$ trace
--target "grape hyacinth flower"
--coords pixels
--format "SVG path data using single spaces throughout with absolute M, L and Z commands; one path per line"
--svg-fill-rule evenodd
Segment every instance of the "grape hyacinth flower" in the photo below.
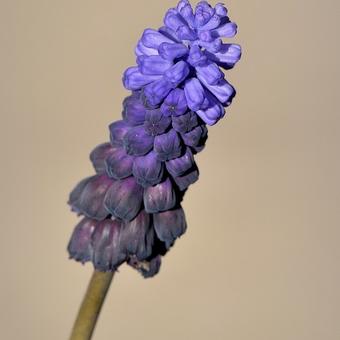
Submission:
M 69 203 L 73 211 L 82 216 L 82 220 L 76 226 L 68 246 L 70 257 L 82 263 L 92 262 L 97 272 L 114 273 L 124 262 L 139 272 L 146 278 L 154 276 L 159 272 L 162 258 L 186 230 L 187 224 L 181 203 L 188 187 L 198 180 L 199 172 L 194 157 L 204 148 L 208 135 L 207 127 L 216 124 L 225 114 L 225 110 L 231 103 L 236 92 L 226 79 L 223 71 L 232 68 L 241 58 L 241 47 L 226 40 L 235 36 L 237 32 L 237 25 L 229 19 L 227 9 L 219 3 L 213 7 L 205 1 L 200 1 L 194 10 L 188 0 L 181 0 L 177 5 L 166 12 L 163 26 L 158 29 L 146 29 L 135 47 L 136 65 L 128 68 L 123 75 L 123 86 L 132 93 L 123 100 L 122 119 L 109 125 L 110 140 L 96 147 L 89 156 L 96 174 L 81 181 L 70 194 Z

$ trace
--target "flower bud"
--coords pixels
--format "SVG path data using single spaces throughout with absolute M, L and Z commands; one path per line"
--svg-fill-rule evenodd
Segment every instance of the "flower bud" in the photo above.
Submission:
M 192 110 L 195 111 L 199 109 L 203 103 L 205 98 L 205 93 L 203 88 L 199 80 L 195 78 L 191 78 L 191 79 L 186 81 L 184 89 L 185 95 L 187 102 L 188 107 Z
M 226 38 L 230 38 L 234 37 L 237 33 L 237 26 L 236 24 L 232 22 L 229 22 L 219 27 L 212 32 L 215 34 L 217 35 L 215 36 Z
M 195 23 L 197 27 L 201 27 L 205 25 L 211 18 L 214 14 L 214 11 L 209 4 L 205 1 L 201 1 L 197 4 L 195 14 Z
M 174 9 L 172 8 L 168 10 L 164 18 L 164 24 L 169 28 L 176 32 L 180 26 L 186 25 L 186 23 L 180 15 L 178 15 L 178 12 Z
M 123 76 L 123 84 L 126 89 L 131 90 L 138 90 L 142 88 L 142 87 L 155 81 L 161 78 L 161 76 L 157 75 L 145 75 L 140 72 L 138 68 L 139 67 L 129 67 L 125 72 Z
M 200 28 L 200 30 L 206 31 L 210 31 L 216 28 L 221 25 L 222 20 L 221 16 L 216 13 L 215 13 L 207 23 Z
M 149 56 L 154 55 L 158 55 L 158 51 L 155 49 L 146 47 L 141 40 L 139 40 L 135 49 L 135 53 L 137 56 L 144 55 Z
M 152 55 L 154 56 L 141 56 L 137 58 L 137 62 L 139 66 L 140 71 L 145 75 L 161 75 L 173 65 L 172 61 L 166 60 L 160 56 L 156 55 Z
M 215 8 L 216 14 L 220 16 L 221 17 L 226 17 L 228 13 L 227 7 L 226 9 L 222 3 L 219 3 L 215 5 Z
M 215 63 L 209 62 L 204 65 L 198 66 L 196 66 L 197 75 L 199 79 L 203 78 L 207 84 L 211 85 L 216 85 L 224 78 L 224 74 L 223 73 L 220 69 Z
M 188 40 L 193 41 L 197 39 L 197 35 L 196 32 L 186 25 L 183 25 L 179 27 L 176 32 L 177 35 L 180 40 Z
M 207 108 L 202 109 L 197 111 L 197 115 L 207 124 L 211 126 L 215 124 L 223 117 L 225 113 L 225 109 L 224 108 L 213 96 L 210 96 L 211 98 Z
M 195 45 L 191 47 L 189 54 L 188 62 L 194 67 L 206 64 L 207 61 L 207 57 L 205 53 L 201 50 L 199 46 Z
M 194 18 L 195 20 L 193 10 L 189 2 L 185 0 L 181 1 L 180 2 L 177 8 L 183 18 L 187 21 L 190 26 L 191 27 L 195 27 Z
M 171 84 L 172 88 L 177 87 L 180 83 L 186 79 L 190 72 L 189 65 L 184 61 L 179 61 L 174 65 L 170 68 L 164 72 L 164 78 L 168 80 Z
M 212 85 L 208 84 L 204 78 L 200 75 L 198 74 L 197 76 L 207 89 L 223 104 L 225 104 L 229 102 L 235 94 L 235 90 L 234 89 L 225 79 L 220 80 L 218 84 L 216 85 Z
M 143 34 L 141 40 L 145 46 L 151 48 L 158 49 L 158 47 L 161 43 L 165 42 L 169 43 L 173 43 L 173 41 L 158 31 L 151 29 L 146 29 Z
M 163 43 L 159 46 L 158 51 L 161 57 L 167 60 L 173 61 L 175 59 L 179 58 L 183 56 L 189 52 L 188 48 L 185 45 L 177 43 L 165 43 L 167 42 Z
M 159 105 L 168 94 L 172 88 L 172 84 L 166 79 L 162 78 L 162 79 L 156 81 L 144 87 L 144 95 L 146 99 L 148 105 L 154 106 Z
M 214 54 L 210 53 L 208 54 L 210 59 L 214 61 L 219 65 L 224 68 L 228 69 L 233 67 L 240 59 L 241 57 L 242 51 L 240 46 L 236 44 L 223 44 L 220 51 L 219 52 Z

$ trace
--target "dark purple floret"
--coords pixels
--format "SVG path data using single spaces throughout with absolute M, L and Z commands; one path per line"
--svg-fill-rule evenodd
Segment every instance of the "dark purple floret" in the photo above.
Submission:
M 154 186 L 147 187 L 144 191 L 144 204 L 146 212 L 150 213 L 154 213 L 171 209 L 176 205 L 176 195 L 171 182 L 169 178 L 168 178 L 163 182 Z
M 112 145 L 109 143 L 105 143 L 98 145 L 90 154 L 90 159 L 96 172 L 101 173 L 105 172 L 106 169 L 105 160 L 112 151 L 113 149 Z
M 120 239 L 120 235 L 122 228 L 122 223 L 118 220 L 113 220 L 107 219 L 102 221 L 98 222 L 93 234 L 92 241 L 94 253 L 93 257 L 93 261 L 94 265 L 98 270 L 105 271 L 110 271 L 115 270 L 120 265 L 127 259 L 127 255 L 125 250 L 121 248 Z
M 135 255 L 139 261 L 146 260 L 152 253 L 154 242 L 154 229 L 152 228 L 150 215 L 143 210 L 136 216 L 136 218 L 129 222 L 125 222 L 122 229 L 120 237 L 121 246 L 126 250 L 128 255 Z
M 184 212 L 182 208 L 177 208 L 179 209 L 170 210 L 163 212 L 157 213 L 153 215 L 154 227 L 157 235 L 160 240 L 166 243 L 166 246 L 169 247 L 173 244 L 176 239 L 185 233 L 187 226 Z
M 159 160 L 164 161 L 176 158 L 180 156 L 181 154 L 182 148 L 180 139 L 176 131 L 174 130 L 170 130 L 169 132 L 155 137 L 154 145 L 154 149 L 156 153 Z
M 197 181 L 199 177 L 199 173 L 197 168 L 195 167 L 187 173 L 181 176 L 177 177 L 174 178 L 175 183 L 176 183 L 181 191 L 182 191 L 186 190 L 189 186 Z
M 187 109 L 187 103 L 184 92 L 183 90 L 177 88 L 177 89 L 172 90 L 169 94 L 165 99 L 161 107 L 161 111 L 164 115 L 169 116 L 177 116 L 181 115 L 185 113 Z
M 152 136 L 156 136 L 161 134 L 163 133 L 167 130 L 171 123 L 171 118 L 166 116 L 158 109 L 153 109 L 155 110 L 148 110 L 146 113 L 145 119 L 144 126 L 146 133 Z
M 123 144 L 127 154 L 134 156 L 141 156 L 147 153 L 152 150 L 154 141 L 154 137 L 146 133 L 144 126 L 139 126 L 131 128 L 128 132 L 124 137 Z
M 72 192 L 70 196 L 70 203 L 73 209 L 78 212 L 90 218 L 98 220 L 104 219 L 109 213 L 105 208 L 103 203 L 105 195 L 108 190 L 113 183 L 112 179 L 108 178 L 106 174 L 96 175 L 79 183 L 76 187 Z
M 164 167 L 162 162 L 158 160 L 156 153 L 153 151 L 144 156 L 138 157 L 135 158 L 133 166 L 133 174 L 137 182 L 145 188 L 150 186 L 155 185 L 161 182 L 163 175 L 163 169 Z
M 143 189 L 136 181 L 133 176 L 122 180 L 115 181 L 107 192 L 104 200 L 104 204 L 107 210 L 113 215 L 118 218 L 125 220 L 130 221 L 136 217 L 141 208 L 143 197 Z
M 118 147 L 113 149 L 105 161 L 106 165 L 107 174 L 111 177 L 115 179 L 122 179 L 128 177 L 132 175 L 132 168 L 134 160 L 133 156 L 128 155 L 123 147 Z
M 79 262 L 84 263 L 91 260 L 93 256 L 93 249 L 91 239 L 92 239 L 92 235 L 95 229 L 97 221 L 87 218 L 83 218 L 78 224 L 75 228 L 70 241 L 68 245 L 68 251 L 70 255 L 70 258 L 72 258 Z
M 188 146 L 195 147 L 199 145 L 201 141 L 201 140 L 205 138 L 207 134 L 207 129 L 205 125 L 199 125 L 191 131 L 186 133 L 182 134 L 181 135 L 185 144 Z
M 122 113 L 124 121 L 125 121 L 131 126 L 135 126 L 140 125 L 144 123 L 146 111 L 142 101 L 139 99 L 140 95 L 131 95 L 124 100 L 123 105 L 123 113 Z
M 75 206 L 80 198 L 81 195 L 84 189 L 88 183 L 93 177 L 94 176 L 90 176 L 80 181 L 71 192 L 69 196 L 68 204 L 70 205 L 72 210 L 78 213 L 80 213 L 80 212 Z
M 185 154 L 182 156 L 172 160 L 167 161 L 166 163 L 166 167 L 168 171 L 173 177 L 177 177 L 182 175 L 186 173 L 189 169 L 191 169 L 194 165 L 195 164 L 193 155 L 190 149 L 191 148 L 187 148 Z
M 113 146 L 122 146 L 123 144 L 123 139 L 127 133 L 130 129 L 129 125 L 124 121 L 122 120 L 112 123 L 109 127 L 110 133 L 110 140 Z
M 180 116 L 173 116 L 172 119 L 172 126 L 177 132 L 182 133 L 182 134 L 190 131 L 195 127 L 198 125 L 198 121 L 197 116 L 194 112 L 190 111 Z

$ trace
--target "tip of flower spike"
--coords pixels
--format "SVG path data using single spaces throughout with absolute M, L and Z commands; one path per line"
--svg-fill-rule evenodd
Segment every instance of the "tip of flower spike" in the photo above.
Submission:
M 207 124 L 213 125 L 224 115 L 221 109 L 217 110 L 218 106 L 208 112 L 202 106 L 206 100 L 219 102 L 224 105 L 229 102 L 233 92 L 224 81 L 224 74 L 219 67 L 228 69 L 234 66 L 241 57 L 241 47 L 236 44 L 225 43 L 224 39 L 232 38 L 237 32 L 237 25 L 229 20 L 227 8 L 220 2 L 213 7 L 206 1 L 199 1 L 194 10 L 188 1 L 183 0 L 178 2 L 177 6 L 168 10 L 164 18 L 164 26 L 159 29 L 146 29 L 143 34 L 138 44 L 138 61 L 137 66 L 128 69 L 124 76 L 126 89 L 138 89 L 143 91 L 150 106 L 159 106 L 164 107 L 164 112 L 168 112 L 163 103 L 171 89 L 184 89 L 186 94 L 186 101 L 189 108 L 198 113 Z M 212 94 L 212 98 L 206 98 L 205 91 Z

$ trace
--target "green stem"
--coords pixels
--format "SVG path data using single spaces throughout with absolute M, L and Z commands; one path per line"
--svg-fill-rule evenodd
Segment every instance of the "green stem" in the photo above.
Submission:
M 112 280 L 113 276 L 113 272 L 104 272 L 94 271 L 82 303 L 69 340 L 90 340 L 94 330 L 99 314 Z

